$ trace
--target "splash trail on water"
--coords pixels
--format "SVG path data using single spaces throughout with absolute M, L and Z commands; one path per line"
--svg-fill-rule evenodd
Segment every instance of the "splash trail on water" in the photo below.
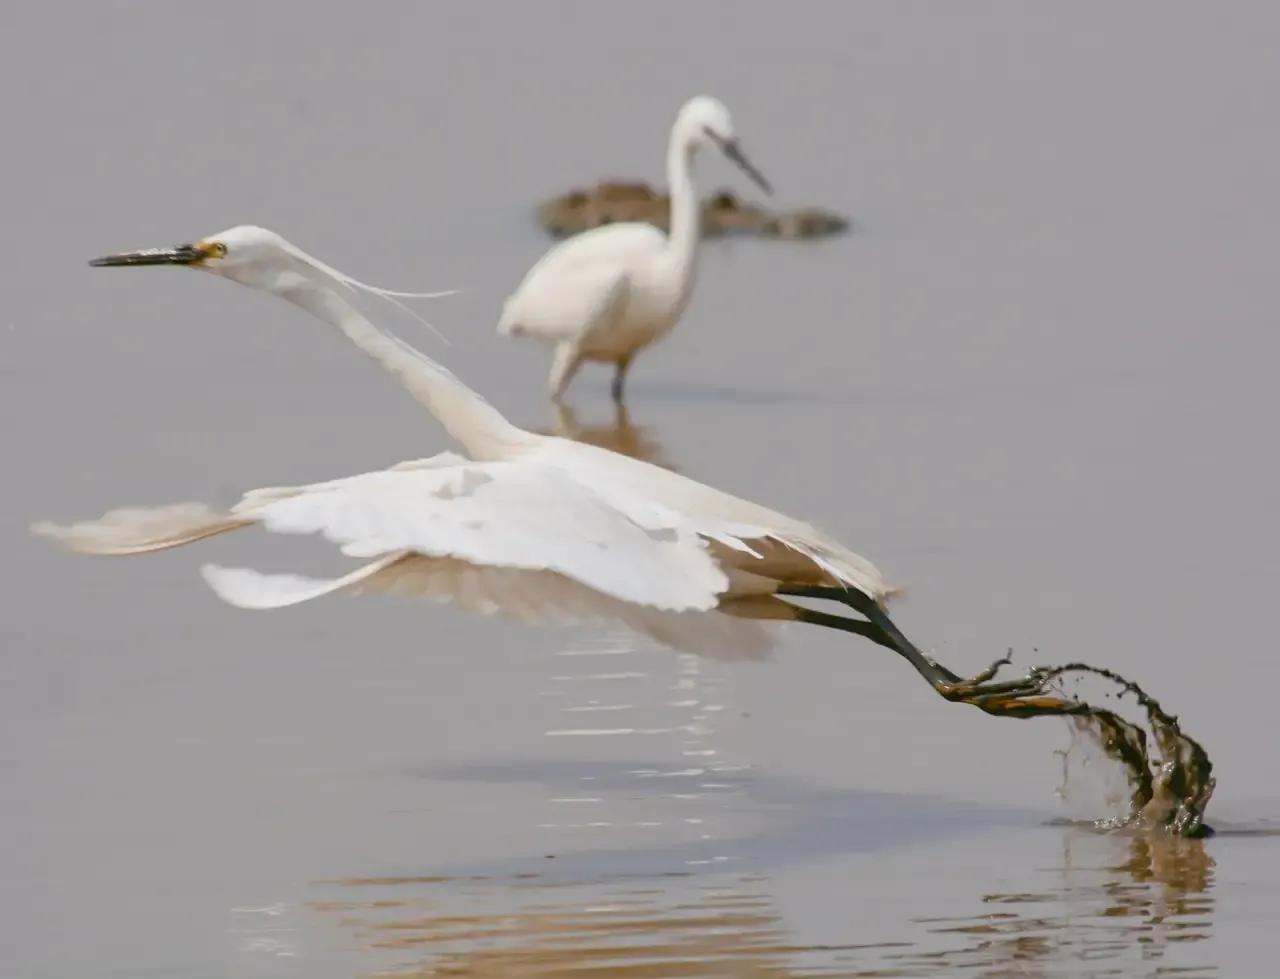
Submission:
M 1104 754 L 1123 768 L 1131 792 L 1127 812 L 1120 816 L 1095 822 L 1102 828 L 1147 827 L 1184 837 L 1204 837 L 1214 832 L 1204 821 L 1204 814 L 1215 787 L 1212 762 L 1202 744 L 1182 730 L 1178 720 L 1139 685 L 1112 670 L 1080 662 L 1070 662 L 1063 665 L 1033 668 L 1027 678 L 1040 693 L 978 697 L 969 702 L 992 714 L 1015 717 L 1060 716 L 1072 719 L 1077 730 L 1094 740 Z M 1154 759 L 1146 729 L 1116 712 L 1063 692 L 1061 680 L 1072 674 L 1091 674 L 1120 686 L 1119 698 L 1130 694 L 1146 714 L 1155 748 Z M 1061 696 L 1043 695 L 1051 689 Z

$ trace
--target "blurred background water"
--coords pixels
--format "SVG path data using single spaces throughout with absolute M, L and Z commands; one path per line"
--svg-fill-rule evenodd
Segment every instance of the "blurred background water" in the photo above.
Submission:
M 1262 974 L 1280 898 L 1272 686 L 1280 677 L 1267 618 L 1277 579 L 1277 192 L 1280 10 L 1269 4 L 678 4 L 132 4 L 16 0 L 0 9 L 1 203 L 0 405 L 8 462 L 0 493 L 6 588 L 0 627 L 0 962 L 13 977 L 344 976 L 387 970 L 479 976 Z M 267 616 L 222 607 L 194 574 L 199 559 L 281 565 L 280 541 L 230 540 L 137 562 L 77 561 L 27 537 L 31 519 L 88 516 L 119 504 L 231 498 L 242 488 L 331 477 L 435 452 L 447 443 L 417 406 L 325 329 L 284 304 L 188 274 L 96 272 L 84 260 L 113 249 L 178 242 L 245 221 L 267 225 L 356 276 L 395 288 L 464 290 L 426 308 L 451 347 L 389 310 L 380 315 L 531 429 L 565 426 L 544 403 L 545 352 L 493 335 L 500 302 L 548 244 L 531 213 L 544 196 L 606 175 L 661 180 L 665 136 L 679 103 L 702 90 L 727 101 L 744 143 L 789 206 L 821 203 L 855 219 L 853 235 L 803 244 L 727 238 L 704 248 L 699 288 L 681 326 L 632 371 L 625 442 L 689 475 L 817 521 L 908 586 L 901 623 L 955 669 L 975 669 L 1011 645 L 1019 663 L 1085 658 L 1134 674 L 1210 748 L 1220 780 L 1210 822 L 1250 832 L 1183 844 L 1054 826 L 1065 731 L 1057 722 L 1003 722 L 941 702 L 897 660 L 871 645 L 794 629 L 767 664 L 695 661 L 607 636 L 535 631 L 409 602 L 332 602 Z M 573 388 L 574 425 L 617 436 L 605 371 L 588 368 Z M 724 161 L 704 159 L 702 185 L 748 189 Z

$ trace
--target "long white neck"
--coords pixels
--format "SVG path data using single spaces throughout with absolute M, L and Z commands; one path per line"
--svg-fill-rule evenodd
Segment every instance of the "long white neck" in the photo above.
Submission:
M 691 282 L 696 270 L 696 259 L 701 220 L 700 203 L 692 172 L 693 146 L 678 129 L 672 134 L 667 154 L 667 177 L 671 200 L 671 215 L 668 250 L 671 259 L 681 273 L 685 283 Z
M 378 328 L 332 289 L 306 279 L 279 291 L 283 297 L 335 326 L 363 352 L 396 377 L 416 400 L 427 408 L 453 438 L 476 460 L 488 461 L 509 458 L 537 441 L 539 437 L 516 427 L 506 420 L 501 413 L 449 371 L 395 336 Z

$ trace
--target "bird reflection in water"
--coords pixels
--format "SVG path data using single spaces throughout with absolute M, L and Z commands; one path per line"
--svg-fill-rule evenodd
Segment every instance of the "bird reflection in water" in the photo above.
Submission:
M 980 895 L 982 910 L 971 915 L 914 919 L 924 933 L 912 943 L 881 941 L 857 931 L 857 915 L 850 916 L 851 931 L 827 945 L 797 943 L 769 895 L 771 881 L 765 876 L 707 877 L 687 874 L 581 882 L 545 879 L 369 879 L 336 882 L 364 892 L 360 900 L 336 900 L 312 905 L 323 911 L 341 914 L 371 962 L 397 976 L 480 976 L 498 979 L 710 977 L 733 979 L 833 976 L 1053 976 L 1086 963 L 1100 974 L 1215 975 L 1214 967 L 1199 968 L 1174 951 L 1212 936 L 1214 863 L 1203 841 L 1156 834 L 1103 833 L 1065 828 L 1062 861 L 1041 891 Z
M 548 433 L 610 450 L 674 471 L 676 467 L 667 459 L 664 448 L 650 427 L 635 425 L 631 422 L 628 410 L 624 403 L 613 403 L 613 421 L 603 424 L 585 424 L 580 421 L 574 409 L 567 404 L 552 402 L 552 430 Z
M 1050 886 L 1035 892 L 986 894 L 981 899 L 987 910 L 968 917 L 917 919 L 935 937 L 964 940 L 962 944 L 926 952 L 916 950 L 891 956 L 903 971 L 877 972 L 881 975 L 1056 975 L 1063 964 L 1089 962 L 1109 975 L 1158 974 L 1205 976 L 1216 974 L 1216 967 L 1163 962 L 1174 946 L 1206 940 L 1212 935 L 1214 908 L 1213 888 L 1215 862 L 1202 839 L 1189 839 L 1159 832 L 1109 833 L 1070 828 L 1064 833 L 1062 862 Z
M 798 950 L 788 947 L 783 922 L 769 900 L 749 877 L 699 886 L 692 875 L 677 875 L 691 886 L 673 888 L 671 879 L 623 882 L 608 893 L 589 884 L 510 881 L 505 903 L 525 893 L 534 899 L 521 908 L 496 912 L 436 911 L 427 900 L 336 902 L 317 905 L 320 909 L 345 913 L 344 921 L 382 970 L 399 958 L 389 973 L 398 977 L 465 976 L 493 979 L 600 979 L 625 976 L 634 979 L 665 979 L 672 976 L 738 979 L 786 979 L 800 975 L 788 964 Z M 347 882 L 358 886 L 372 884 L 383 894 L 387 880 Z M 415 964 L 404 964 L 405 953 Z

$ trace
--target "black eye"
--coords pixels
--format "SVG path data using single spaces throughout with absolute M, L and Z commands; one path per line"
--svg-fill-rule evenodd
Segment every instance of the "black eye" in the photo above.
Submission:
M 214 257 L 224 257 L 227 253 L 227 249 L 224 243 L 216 242 L 212 246 L 212 253 Z

